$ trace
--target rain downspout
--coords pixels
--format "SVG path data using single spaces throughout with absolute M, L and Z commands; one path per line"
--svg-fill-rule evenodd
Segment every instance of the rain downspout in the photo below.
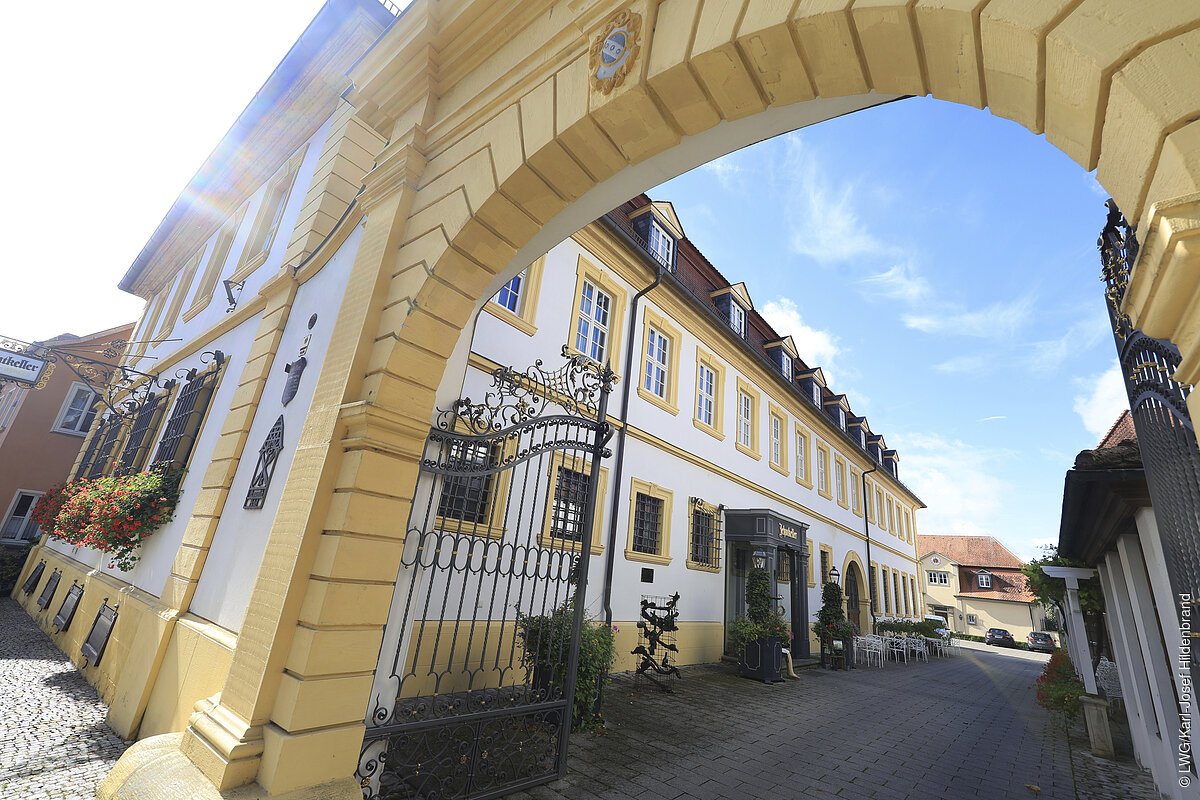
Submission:
M 877 626 L 876 605 L 876 581 L 871 572 L 871 541 L 869 527 L 869 515 L 866 510 L 868 501 L 866 475 L 877 471 L 878 467 L 874 465 L 872 468 L 861 473 L 860 478 L 862 486 L 862 505 L 864 521 L 864 531 L 866 539 L 866 556 L 868 563 L 867 579 L 869 586 L 869 608 L 871 619 L 871 633 L 875 635 Z

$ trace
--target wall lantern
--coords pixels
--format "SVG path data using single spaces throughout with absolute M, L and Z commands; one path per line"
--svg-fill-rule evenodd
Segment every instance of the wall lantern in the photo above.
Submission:
M 836 565 L 829 570 L 828 574 L 829 582 L 836 584 L 839 584 L 840 578 L 840 573 L 836 567 Z
M 753 564 L 756 569 L 766 570 L 768 566 L 768 555 L 766 551 L 762 549 L 756 549 L 753 554 Z

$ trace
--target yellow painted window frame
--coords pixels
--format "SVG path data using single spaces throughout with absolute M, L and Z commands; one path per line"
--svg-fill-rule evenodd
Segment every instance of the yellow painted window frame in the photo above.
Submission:
M 167 338 L 171 333 L 180 315 L 184 300 L 192 286 L 192 281 L 203 254 L 203 249 L 192 256 L 181 270 L 178 288 L 172 295 L 170 303 L 161 321 L 159 330 L 155 337 L 157 339 Z
M 630 480 L 629 511 L 627 523 L 627 539 L 625 549 L 625 559 L 629 561 L 649 563 L 659 565 L 667 565 L 671 562 L 670 549 L 670 534 L 673 503 L 673 491 L 635 477 Z M 646 553 L 633 550 L 636 503 L 638 493 L 662 500 L 663 506 L 658 553 Z
M 473 523 L 453 517 L 444 517 L 435 513 L 434 525 L 436 529 L 448 533 L 471 535 L 483 538 L 498 539 L 503 537 L 506 530 L 507 502 L 513 469 L 503 469 L 494 474 L 491 507 L 486 522 L 480 523 Z M 517 437 L 504 438 L 502 449 L 497 459 L 498 463 L 507 463 L 515 454 L 517 447 Z M 434 500 L 435 510 L 440 505 L 441 491 Z M 597 508 L 601 505 L 598 499 Z
M 537 334 L 536 313 L 546 256 L 543 255 L 530 264 L 523 272 L 524 276 L 520 299 L 520 307 L 518 312 L 511 311 L 497 302 L 494 294 L 484 305 L 485 311 L 529 336 Z
M 847 463 L 844 458 L 834 452 L 833 464 L 834 474 L 834 487 L 836 492 L 840 477 L 841 490 L 840 495 L 836 498 L 839 505 L 845 509 L 849 509 L 849 490 L 847 485 L 848 473 Z
M 882 490 L 877 485 L 874 489 L 875 501 L 875 524 L 883 530 L 887 530 L 886 521 L 884 514 L 884 495 Z
M 793 435 L 797 442 L 796 471 L 796 482 L 801 485 L 811 490 L 813 486 L 811 453 L 812 433 L 808 428 L 797 422 L 794 427 Z M 803 444 L 798 440 L 803 437 Z
M 548 482 L 542 528 L 539 537 L 539 544 L 544 547 L 567 551 L 580 552 L 582 543 L 552 537 L 550 533 L 553 519 L 554 493 L 559 466 L 590 476 L 594 463 L 579 455 L 563 451 L 555 451 L 551 457 L 548 468 Z M 590 553 L 595 554 L 602 552 L 601 536 L 603 527 L 603 513 L 607 488 L 608 469 L 601 467 L 598 481 Z
M 789 464 L 789 429 L 787 412 L 781 407 L 772 402 L 768 401 L 768 461 L 772 469 L 785 476 L 790 475 Z M 779 431 L 779 439 L 780 459 L 777 463 L 774 459 L 773 427 L 778 421 Z
M 627 294 L 617 279 L 582 255 L 578 256 L 576 272 L 576 282 L 572 296 L 566 341 L 568 352 L 588 356 L 577 349 L 575 343 L 580 310 L 579 305 L 585 279 L 612 297 L 612 304 L 608 329 L 608 342 L 606 350 L 606 359 L 615 373 L 621 366 L 620 358 L 624 328 L 623 319 L 627 303 Z
M 812 541 L 806 541 L 806 563 L 807 583 L 809 588 L 814 588 L 816 584 L 814 568 L 814 560 L 812 556 Z
M 678 415 L 679 352 L 682 346 L 682 334 L 663 316 L 647 307 L 643 315 L 641 358 L 638 374 L 637 392 L 640 398 L 673 415 Z M 666 366 L 665 398 L 659 396 L 645 387 L 645 367 L 649 357 L 650 333 L 651 328 L 669 342 L 668 362 Z
M 230 279 L 234 283 L 240 283 L 265 263 L 277 237 L 301 166 L 308 148 L 306 144 L 268 181 L 262 201 L 259 206 L 239 264 Z
M 196 316 L 210 304 L 244 217 L 246 207 L 244 203 L 223 225 L 217 235 L 200 280 L 193 294 L 191 302 L 183 314 L 183 319 L 186 323 Z
M 718 574 L 721 570 L 722 527 L 721 510 L 718 505 L 704 501 L 699 498 L 692 498 L 688 511 L 688 544 L 685 559 L 685 566 L 690 569 Z M 710 564 L 693 560 L 691 556 L 693 551 L 692 543 L 695 536 L 695 512 L 712 515 L 714 519 L 714 563 Z
M 820 553 L 828 555 L 828 559 L 829 569 L 832 570 L 835 565 L 833 555 L 833 549 L 831 545 L 824 544 L 820 544 L 819 549 Z M 823 571 L 819 577 L 822 588 L 828 580 L 828 571 Z
M 819 440 L 816 444 L 816 486 L 818 494 L 827 499 L 832 499 L 832 454 L 830 448 Z M 822 474 L 824 475 L 824 486 L 820 485 Z
M 903 510 L 903 527 L 905 534 L 905 540 L 912 544 L 914 540 L 912 528 L 912 515 L 909 509 L 906 506 Z
M 862 472 L 851 464 L 850 469 L 850 488 L 851 512 L 857 516 L 863 516 L 862 501 Z
M 717 357 L 697 346 L 696 351 L 696 365 L 693 402 L 693 423 L 695 427 L 719 440 L 723 441 L 725 437 L 723 425 L 724 413 L 724 393 L 725 371 L 723 364 Z M 709 425 L 699 418 L 699 393 L 700 369 L 702 365 L 712 371 L 714 375 L 713 400 L 713 424 Z
M 893 499 L 890 495 L 886 495 L 885 502 L 886 502 L 888 529 L 894 535 L 899 536 L 899 533 L 896 528 L 895 523 L 895 503 Z
M 761 460 L 760 437 L 758 422 L 761 404 L 761 395 L 754 387 L 740 376 L 737 377 L 735 399 L 736 399 L 734 424 L 735 424 L 734 439 L 736 449 L 746 455 L 756 460 Z M 741 441 L 740 433 L 741 429 L 741 397 L 743 393 L 751 399 L 751 418 L 750 422 L 751 444 L 748 448 Z

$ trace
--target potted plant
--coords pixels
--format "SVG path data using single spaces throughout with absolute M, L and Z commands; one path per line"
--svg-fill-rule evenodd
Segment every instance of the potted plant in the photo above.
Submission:
M 517 628 L 522 647 L 521 662 L 526 671 L 533 702 L 561 699 L 565 686 L 575 614 L 574 603 L 569 600 L 546 615 L 528 615 L 517 610 Z M 615 645 L 612 629 L 585 617 L 581 626 L 579 655 L 574 696 L 571 700 L 573 730 L 588 728 L 600 716 L 594 708 L 601 679 L 609 672 L 615 659 Z
M 816 620 L 811 629 L 821 642 L 822 664 L 831 666 L 836 669 L 840 660 L 848 667 L 853 667 L 853 654 L 852 641 L 857 632 L 854 626 L 846 617 L 843 605 L 843 596 L 840 586 L 833 582 L 826 582 L 822 591 L 822 607 L 815 616 Z
M 747 576 L 747 616 L 739 616 L 732 622 L 730 634 L 734 650 L 740 657 L 740 675 L 770 683 L 782 681 L 782 644 L 789 639 L 788 626 L 780 614 L 772 609 L 770 590 L 770 575 L 762 568 L 753 568 Z

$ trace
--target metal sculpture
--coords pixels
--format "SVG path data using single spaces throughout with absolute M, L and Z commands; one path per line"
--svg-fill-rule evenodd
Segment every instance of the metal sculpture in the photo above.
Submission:
M 642 657 L 635 673 L 647 679 L 661 690 L 667 692 L 673 691 L 661 678 L 682 677 L 678 668 L 672 662 L 673 657 L 677 657 L 678 605 L 680 594 L 676 592 L 668 598 L 644 596 L 641 601 L 640 621 L 636 624 L 639 631 L 639 644 L 631 653 Z
M 244 504 L 244 509 L 256 510 L 263 508 L 278 458 L 283 449 L 284 417 L 280 415 L 268 433 L 264 442 L 260 449 L 259 456 Z

